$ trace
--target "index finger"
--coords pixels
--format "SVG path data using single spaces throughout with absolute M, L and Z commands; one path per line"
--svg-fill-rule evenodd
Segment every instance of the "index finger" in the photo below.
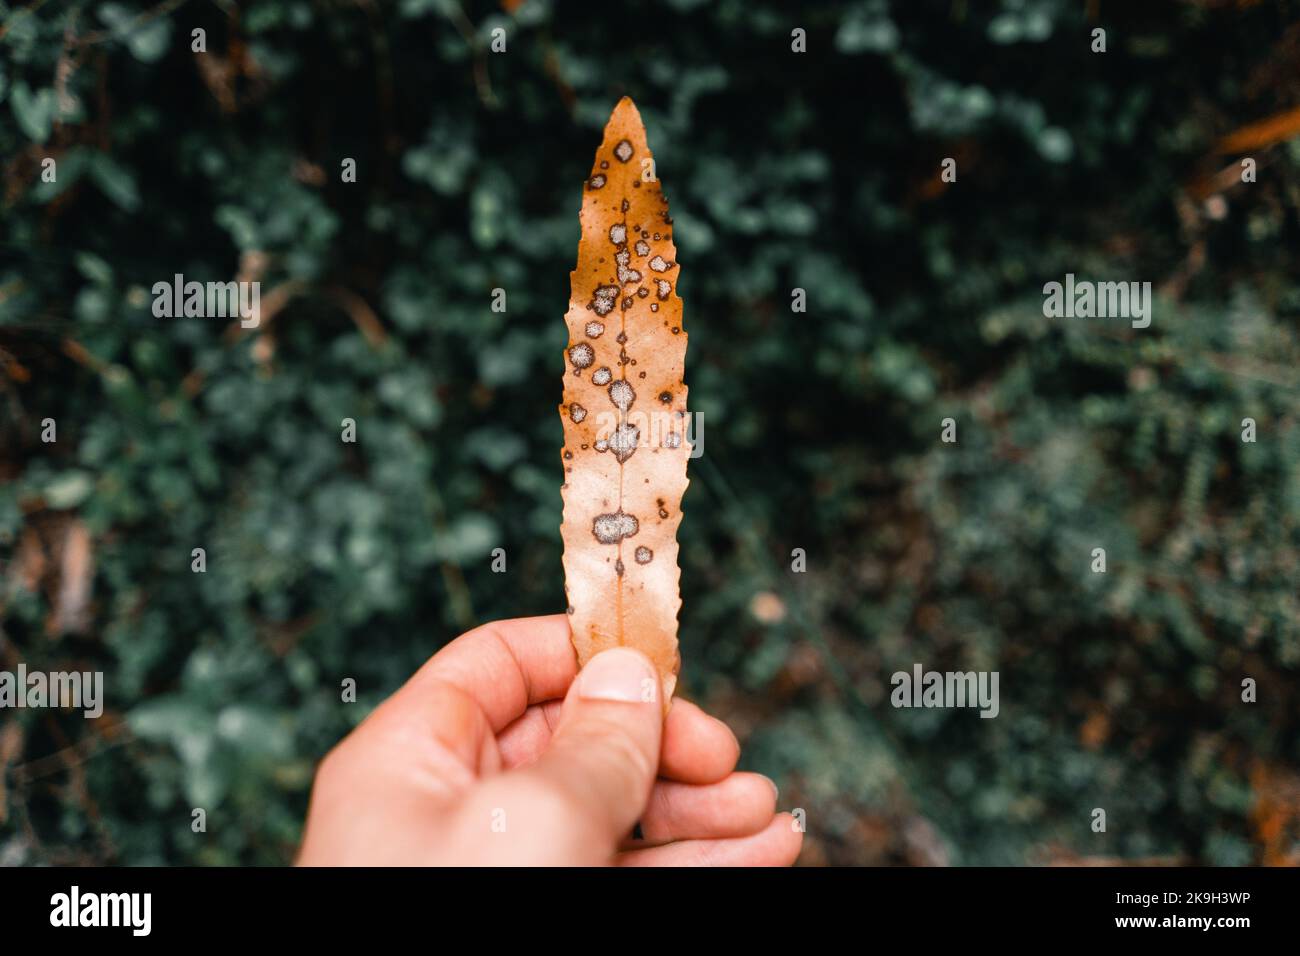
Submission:
M 577 674 L 576 656 L 571 641 L 567 614 L 512 619 L 485 624 L 455 639 L 431 657 L 405 685 L 417 690 L 430 681 L 439 681 L 459 688 L 475 700 L 485 715 L 494 733 L 498 733 L 527 710 L 528 706 L 563 697 Z

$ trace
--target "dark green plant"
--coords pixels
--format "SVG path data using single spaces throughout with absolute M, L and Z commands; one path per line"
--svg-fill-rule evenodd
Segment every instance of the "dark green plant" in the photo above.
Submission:
M 558 402 L 580 183 L 608 109 L 626 92 L 643 112 L 674 213 L 691 343 L 687 379 L 706 426 L 683 521 L 683 689 L 738 727 L 750 765 L 779 779 L 783 804 L 807 811 L 809 862 L 1019 863 L 1080 855 L 1238 863 L 1294 857 L 1298 727 L 1300 462 L 1296 141 L 1278 137 L 1256 148 L 1257 182 L 1204 181 L 1242 158 L 1215 151 L 1225 133 L 1300 105 L 1295 5 L 846 2 L 800 11 L 774 0 L 629 4 L 618 19 L 581 4 L 266 0 L 146 5 L 53 0 L 0 10 L 0 539 L 1 665 L 105 670 L 109 709 L 99 721 L 21 710 L 0 715 L 0 862 L 267 863 L 291 857 L 316 759 L 444 641 L 483 619 L 560 611 Z M 1155 284 L 1153 327 L 1043 317 L 1041 286 L 1066 274 Z M 889 675 L 920 661 L 930 668 L 999 670 L 1002 714 L 891 709 Z M 260 280 L 262 326 L 152 315 L 152 286 L 178 273 L 196 281 Z M 78 526 L 87 530 L 94 563 L 83 629 L 60 597 L 61 561 Z M 1092 808 L 1108 809 L 1108 833 L 1090 832 Z M 1107 574 L 1090 572 L 1092 548 L 1107 548 Z M 357 680 L 358 704 L 339 702 L 343 679 Z M 1258 703 L 1241 703 L 1243 678 L 1258 681 Z M 191 832 L 192 808 L 207 809 L 207 833 Z M 808 54 L 791 52 L 792 29 L 806 29 Z M 340 442 L 342 419 L 356 420 L 357 443 Z M 955 419 L 958 442 L 940 442 L 942 419 Z M 791 312 L 793 288 L 807 290 L 807 313 Z M 1242 418 L 1258 423 L 1258 441 L 1241 442 Z M 1107 30 L 1107 53 L 1090 51 L 1095 27 Z M 40 441 L 44 418 L 57 421 L 57 443 Z M 507 551 L 507 573 L 489 570 L 496 547 Z M 507 52 L 491 52 L 492 29 L 506 30 Z

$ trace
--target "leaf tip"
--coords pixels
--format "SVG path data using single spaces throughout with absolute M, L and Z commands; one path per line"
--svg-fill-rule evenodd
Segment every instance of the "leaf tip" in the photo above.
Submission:
M 611 114 L 610 125 L 626 123 L 631 123 L 637 126 L 642 126 L 639 110 L 630 96 L 624 95 L 618 102 Z

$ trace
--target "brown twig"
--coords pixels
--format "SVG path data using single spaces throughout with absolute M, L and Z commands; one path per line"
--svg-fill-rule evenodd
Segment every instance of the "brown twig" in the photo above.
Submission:
M 476 35 L 474 25 L 465 14 L 458 4 L 452 3 L 446 15 L 460 34 L 473 56 L 473 76 L 480 100 L 488 108 L 495 109 L 498 104 L 491 83 L 481 45 Z
M 1232 154 L 1254 149 L 1265 148 L 1300 135 L 1300 107 L 1296 107 L 1255 122 L 1242 126 L 1220 139 L 1215 148 L 1219 154 Z

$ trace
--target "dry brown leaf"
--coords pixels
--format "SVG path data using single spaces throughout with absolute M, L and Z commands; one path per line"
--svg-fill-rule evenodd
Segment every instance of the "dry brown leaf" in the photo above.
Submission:
M 0 591 L 0 613 L 19 591 L 43 592 L 51 608 L 45 622 L 45 634 L 56 639 L 66 633 L 83 634 L 89 633 L 93 618 L 91 602 L 94 574 L 94 544 L 87 526 L 75 513 L 44 510 L 26 520 L 13 560 L 8 567 L 8 577 Z
M 682 326 L 682 303 L 677 294 L 678 268 L 667 201 L 657 180 L 642 121 L 633 101 L 625 96 L 614 109 L 584 189 L 577 265 L 572 273 L 563 403 L 559 409 L 564 426 L 563 555 L 572 636 L 580 666 L 607 647 L 629 646 L 644 652 L 658 668 L 666 708 L 675 687 L 679 668 L 677 617 L 680 606 L 676 535 L 687 478 L 687 392 L 683 377 L 687 336 Z
M 46 632 L 52 637 L 66 633 L 83 634 L 89 630 L 91 621 L 90 598 L 94 574 L 93 542 L 85 523 L 75 516 L 69 519 L 63 538 L 57 599 L 52 616 L 46 622 Z
M 6 790 L 6 780 L 9 775 L 9 767 L 21 755 L 24 742 L 24 734 L 21 726 L 15 718 L 0 723 L 0 825 L 7 822 L 8 800 Z
M 1259 862 L 1266 866 L 1300 866 L 1300 852 L 1297 848 L 1300 831 L 1300 778 L 1286 770 L 1279 769 L 1257 758 L 1250 771 L 1251 786 L 1255 799 L 1250 815 L 1256 843 L 1261 849 Z

